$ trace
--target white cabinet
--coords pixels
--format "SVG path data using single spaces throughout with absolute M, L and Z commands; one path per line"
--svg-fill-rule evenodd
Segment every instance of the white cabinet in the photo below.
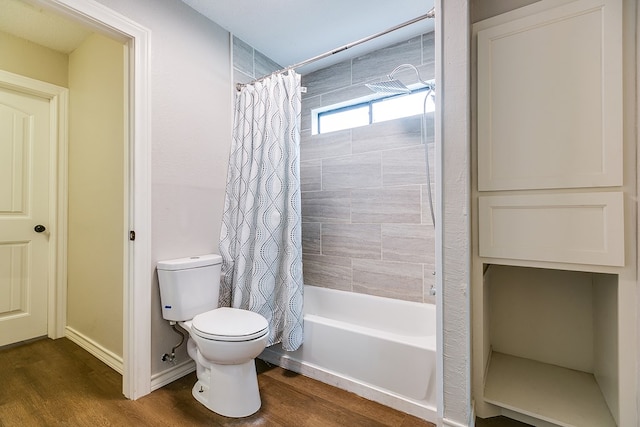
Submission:
M 624 225 L 623 192 L 608 192 L 582 193 L 478 196 L 479 244 L 479 255 L 483 257 L 613 266 L 624 266 Z
M 494 190 L 622 186 L 622 2 L 618 0 L 580 0 L 477 31 L 477 59 L 478 187 L 480 191 Z
M 615 338 L 618 334 L 617 317 L 618 275 L 609 274 L 491 265 L 484 274 L 484 290 L 486 301 L 489 354 L 483 393 L 484 401 L 502 408 L 561 426 L 600 427 L 615 427 L 618 416 L 618 348 Z
M 637 335 L 636 211 L 636 157 L 633 123 L 622 118 L 636 116 L 633 81 L 635 56 L 631 55 L 634 46 L 636 3 L 632 0 L 544 0 L 473 25 L 475 66 L 473 84 L 476 93 L 472 147 L 475 163 L 472 185 L 472 259 L 473 395 L 479 417 L 506 415 L 537 426 L 615 426 L 638 425 L 636 375 L 638 362 Z

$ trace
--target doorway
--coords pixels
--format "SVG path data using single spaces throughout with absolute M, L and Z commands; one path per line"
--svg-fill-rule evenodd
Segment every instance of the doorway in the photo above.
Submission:
M 122 300 L 123 341 L 122 346 L 123 393 L 127 398 L 136 399 L 150 392 L 150 328 L 151 316 L 150 297 L 151 293 L 150 226 L 150 145 L 149 140 L 150 128 L 148 75 L 149 71 L 149 31 L 128 19 L 112 11 L 101 4 L 91 0 L 35 0 L 28 2 L 85 26 L 90 30 L 106 36 L 125 44 L 125 83 L 127 95 L 124 104 L 126 123 L 124 133 L 128 143 L 125 166 L 126 198 L 123 211 L 125 230 L 131 237 L 124 249 L 123 260 L 123 273 L 124 289 Z M 49 317 L 53 317 L 49 325 L 56 330 L 49 330 L 47 335 L 53 338 L 64 335 L 66 292 L 66 261 L 64 256 L 58 256 L 55 265 L 54 292 L 49 293 Z M 66 177 L 62 173 L 59 177 L 58 196 L 58 221 L 62 216 L 60 210 L 66 197 Z M 62 146 L 58 159 L 60 170 L 66 170 L 67 148 Z M 59 239 L 56 243 L 56 251 L 60 254 L 66 254 L 66 239 Z M 67 236 L 62 230 L 65 224 L 61 222 L 57 225 L 61 236 Z M 61 122 L 62 132 L 66 132 L 66 122 Z

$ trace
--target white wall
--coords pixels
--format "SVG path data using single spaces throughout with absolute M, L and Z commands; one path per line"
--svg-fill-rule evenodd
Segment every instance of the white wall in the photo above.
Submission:
M 208 253 L 217 251 L 224 199 L 224 192 L 232 123 L 232 91 L 229 52 L 229 33 L 177 0 L 99 0 L 104 5 L 151 30 L 151 94 L 152 136 L 152 264 L 148 267 L 153 271 L 158 260 Z M 152 373 L 157 373 L 173 366 L 160 361 L 161 355 L 170 351 L 179 340 L 161 316 L 157 278 L 154 273 L 152 301 L 151 366 Z M 183 345 L 178 354 L 178 362 L 188 359 Z
M 436 205 L 440 211 L 435 215 L 441 219 L 442 228 L 436 227 L 436 242 L 442 245 L 436 259 L 436 270 L 439 274 L 437 302 L 440 350 L 439 378 L 442 382 L 438 408 L 444 426 L 466 426 L 473 423 L 471 415 L 470 328 L 470 259 L 471 255 L 469 214 L 470 186 L 470 119 L 469 114 L 470 86 L 470 46 L 469 5 L 467 0 L 441 0 L 438 9 L 440 28 L 436 27 L 436 78 L 439 90 L 436 123 L 440 120 L 440 127 L 436 126 L 436 157 L 441 160 L 441 191 L 437 192 L 439 200 Z

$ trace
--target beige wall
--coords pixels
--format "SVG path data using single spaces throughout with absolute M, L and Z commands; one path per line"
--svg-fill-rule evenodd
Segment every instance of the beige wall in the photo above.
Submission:
M 124 127 L 124 48 L 122 44 L 94 34 L 69 56 L 70 122 L 69 128 L 68 253 L 67 326 L 121 357 L 123 349 L 123 299 L 124 189 L 125 132 Z
M 0 69 L 13 73 L 54 84 L 63 87 L 67 87 L 68 83 L 68 55 L 60 53 L 6 33 L 0 32 Z

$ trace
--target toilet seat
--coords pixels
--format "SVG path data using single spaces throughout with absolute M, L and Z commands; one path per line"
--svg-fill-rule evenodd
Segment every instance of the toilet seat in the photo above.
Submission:
M 249 341 L 260 338 L 268 333 L 268 323 L 266 319 L 259 314 L 250 311 L 226 307 L 222 307 L 199 314 L 195 316 L 191 323 L 191 331 L 200 337 L 206 339 L 218 341 L 235 342 Z

